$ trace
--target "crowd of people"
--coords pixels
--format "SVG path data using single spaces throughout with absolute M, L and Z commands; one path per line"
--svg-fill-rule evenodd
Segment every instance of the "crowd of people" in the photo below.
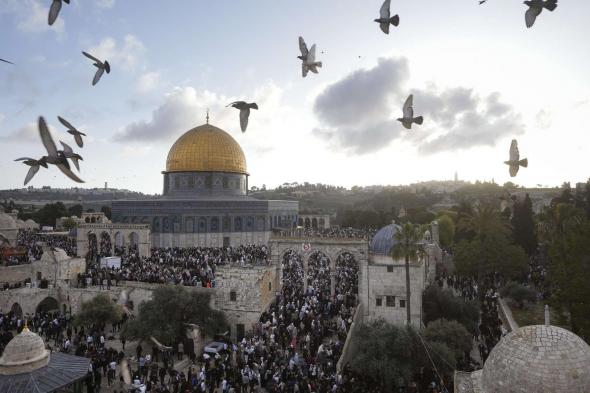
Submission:
M 311 238 L 327 238 L 350 239 L 354 239 L 371 240 L 378 230 L 374 229 L 358 229 L 350 227 L 331 227 L 329 228 L 301 228 L 278 231 L 275 235 L 287 237 L 293 236 Z
M 25 247 L 28 252 L 29 260 L 39 260 L 43 254 L 43 245 L 49 246 L 53 248 L 59 248 L 64 250 L 68 256 L 72 257 L 77 255 L 76 239 L 66 235 L 61 235 L 44 233 L 36 230 L 27 229 L 18 231 L 17 238 L 17 246 Z
M 177 247 L 163 248 L 152 248 L 150 256 L 140 257 L 136 247 L 132 246 L 127 249 L 119 247 L 115 249 L 115 253 L 121 257 L 121 268 L 112 267 L 108 268 L 100 266 L 100 262 L 93 261 L 94 255 L 102 255 L 91 247 L 89 253 L 87 271 L 78 277 L 79 285 L 102 285 L 105 281 L 110 288 L 111 282 L 130 281 L 191 286 L 216 287 L 215 273 L 218 266 L 229 265 L 247 266 L 252 265 L 267 265 L 271 259 L 268 247 L 256 245 L 244 245 L 235 247 L 197 247 L 181 248 Z

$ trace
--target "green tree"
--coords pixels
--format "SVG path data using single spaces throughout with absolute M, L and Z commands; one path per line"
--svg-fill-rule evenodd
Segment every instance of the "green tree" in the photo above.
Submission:
M 62 225 L 64 229 L 69 231 L 70 229 L 78 227 L 77 226 L 77 224 L 75 220 L 71 218 L 66 218 L 62 223 Z
M 475 300 L 466 300 L 461 297 L 454 296 L 453 292 L 447 289 L 443 290 L 437 284 L 431 284 L 425 290 L 422 297 L 424 322 L 427 326 L 432 322 L 441 319 L 456 321 L 465 327 L 471 334 L 475 334 L 478 327 L 480 315 L 479 303 Z
M 34 216 L 34 220 L 42 226 L 51 226 L 55 227 L 57 217 L 58 218 L 68 216 L 68 211 L 65 206 L 62 202 L 53 203 L 47 204 L 42 208 L 35 212 Z
M 537 247 L 537 240 L 535 232 L 535 226 L 532 207 L 532 202 L 527 192 L 525 199 L 521 202 L 517 201 L 514 205 L 512 220 L 511 220 L 513 231 L 514 241 L 521 246 L 529 256 L 533 255 L 536 251 Z
M 455 236 L 455 226 L 454 222 L 450 216 L 446 215 L 442 215 L 437 219 L 439 228 L 439 238 L 441 246 L 448 248 L 453 244 L 453 240 Z
M 476 276 L 479 282 L 485 275 L 496 272 L 504 274 L 506 278 L 516 278 L 525 272 L 527 265 L 527 259 L 523 249 L 519 246 L 511 244 L 508 237 L 511 232 L 510 226 L 493 206 L 485 204 L 478 206 L 469 214 L 464 214 L 459 218 L 458 227 L 468 233 L 468 237 L 456 245 L 454 257 L 455 266 L 459 274 Z
M 72 216 L 76 216 L 80 219 L 83 212 L 83 207 L 81 204 L 77 204 L 68 208 L 69 215 Z
M 102 323 L 113 323 L 121 320 L 123 311 L 121 306 L 113 302 L 107 294 L 102 293 L 88 301 L 82 303 L 80 311 L 75 318 L 75 324 L 79 326 L 98 325 Z
M 186 337 L 186 324 L 191 323 L 199 326 L 202 334 L 211 336 L 216 333 L 226 330 L 228 325 L 223 313 L 212 309 L 210 304 L 211 296 L 198 291 L 188 290 L 181 286 L 164 286 L 155 289 L 151 300 L 140 304 L 138 317 L 128 322 L 125 327 L 123 332 L 126 337 L 147 340 L 152 336 L 165 345 L 171 345 Z
M 510 298 L 518 303 L 519 308 L 523 309 L 525 305 L 525 302 L 532 303 L 536 303 L 537 299 L 537 291 L 529 287 L 525 287 L 525 286 L 516 282 L 511 281 L 506 284 L 500 291 L 501 296 Z
M 418 261 L 424 253 L 424 248 L 421 242 L 423 238 L 423 232 L 420 226 L 407 222 L 402 225 L 400 230 L 394 233 L 394 245 L 391 251 L 391 255 L 394 260 L 405 259 L 406 287 L 406 302 L 407 326 L 411 325 L 411 299 L 410 276 L 410 262 Z
M 432 366 L 425 348 L 427 347 L 438 372 L 442 373 L 443 378 L 450 378 L 456 363 L 454 353 L 446 344 L 436 341 L 432 342 L 425 338 L 421 338 L 419 332 L 410 326 L 404 327 L 388 324 L 381 319 L 368 325 L 364 325 L 360 328 L 351 348 L 353 354 L 351 362 L 351 366 L 356 372 L 366 376 L 375 383 L 376 391 L 392 392 L 412 381 L 414 376 L 422 370 L 432 372 Z
M 583 209 L 577 208 L 572 204 L 566 203 L 560 203 L 546 209 L 541 216 L 540 236 L 548 248 L 548 279 L 553 288 L 551 299 L 553 307 L 557 310 L 560 323 L 569 322 L 572 331 L 588 341 L 590 340 L 590 287 L 590 241 L 590 224 Z
M 472 334 L 461 324 L 459 322 L 452 320 L 438 319 L 428 324 L 423 334 L 424 338 L 429 342 L 438 342 L 444 344 L 452 350 L 456 359 L 460 359 L 464 356 L 465 352 L 470 352 L 472 348 L 473 344 Z
M 102 211 L 109 220 L 110 220 L 112 216 L 112 212 L 111 207 L 107 206 L 102 206 L 101 209 L 101 213 Z

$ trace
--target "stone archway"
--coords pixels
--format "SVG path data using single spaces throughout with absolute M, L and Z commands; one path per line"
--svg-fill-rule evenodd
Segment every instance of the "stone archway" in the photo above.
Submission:
M 125 238 L 121 232 L 119 231 L 117 231 L 114 236 L 115 242 L 115 246 L 118 247 L 124 247 L 125 245 Z
M 59 304 L 57 300 L 55 298 L 51 297 L 46 297 L 37 305 L 36 309 L 36 313 L 47 312 L 52 312 L 56 311 L 59 312 Z
M 100 243 L 99 250 L 101 255 L 104 256 L 112 256 L 112 243 L 111 236 L 109 232 L 103 231 L 100 236 Z
M 321 293 L 328 296 L 333 293 L 334 285 L 331 268 L 331 261 L 327 254 L 320 250 L 315 250 L 308 255 L 306 259 L 305 266 L 307 285 L 309 287 L 311 286 L 316 293 Z
M 280 259 L 281 273 L 280 277 L 282 281 L 284 291 L 287 291 L 292 294 L 298 293 L 303 294 L 307 287 L 305 274 L 304 259 L 302 254 L 292 249 L 288 249 L 283 252 Z
M 13 304 L 10 311 L 15 315 L 19 317 L 21 317 L 23 314 L 22 308 L 18 302 Z

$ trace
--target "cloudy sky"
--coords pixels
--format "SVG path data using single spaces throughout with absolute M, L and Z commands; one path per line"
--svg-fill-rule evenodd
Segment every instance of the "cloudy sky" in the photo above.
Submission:
M 172 2 L 145 0 L 74 0 L 63 8 L 53 28 L 46 23 L 50 0 L 0 0 L 0 57 L 17 64 L 0 64 L 0 188 L 20 188 L 28 168 L 12 159 L 23 156 L 40 157 L 44 152 L 35 127 L 37 116 L 44 115 L 57 138 L 75 145 L 56 118 L 59 114 L 88 134 L 81 174 L 89 187 L 104 185 L 159 194 L 168 147 L 185 131 L 204 122 L 206 108 L 210 108 L 211 123 L 228 131 L 244 148 L 251 177 L 250 184 L 272 186 L 295 180 L 343 185 L 400 184 L 433 179 L 451 179 L 457 170 L 461 179 L 509 181 L 506 161 L 511 138 L 518 138 L 522 155 L 529 158 L 530 167 L 520 172 L 516 182 L 529 186 L 584 181 L 590 176 L 590 128 L 586 117 L 590 110 L 590 24 L 590 1 L 561 2 L 554 13 L 543 11 L 532 30 L 524 26 L 525 5 L 516 0 L 491 0 L 479 7 L 477 0 L 392 0 L 392 10 L 400 15 L 400 26 L 384 36 L 375 22 L 382 0 L 250 0 L 176 0 Z M 317 45 L 319 58 L 324 65 L 319 74 L 301 78 L 297 36 Z M 396 120 L 407 95 L 414 94 L 415 114 L 425 116 L 424 125 L 407 132 Z M 247 133 L 239 132 L 238 112 L 224 105 L 238 98 L 259 103 L 260 111 L 253 111 Z M 92 88 L 93 65 L 80 54 L 83 49 L 109 61 L 113 71 Z M 54 168 L 40 171 L 30 184 L 66 187 L 75 185 Z

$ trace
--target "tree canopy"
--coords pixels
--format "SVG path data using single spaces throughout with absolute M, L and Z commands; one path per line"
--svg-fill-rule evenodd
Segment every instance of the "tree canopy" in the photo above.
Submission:
M 112 301 L 108 294 L 102 293 L 88 301 L 82 303 L 80 311 L 75 318 L 75 323 L 78 325 L 98 325 L 104 323 L 111 323 L 120 321 L 122 317 L 122 307 Z
M 453 240 L 455 235 L 455 224 L 452 218 L 445 214 L 443 214 L 437 219 L 439 228 L 439 240 L 442 247 L 449 248 L 453 244 Z
M 425 290 L 422 298 L 423 306 L 424 322 L 427 326 L 434 321 L 442 319 L 450 321 L 456 321 L 465 327 L 471 334 L 475 334 L 479 321 L 479 304 L 476 300 L 470 301 L 453 295 L 452 291 L 447 289 L 443 290 L 437 284 L 431 284 Z
M 153 291 L 152 300 L 139 304 L 139 315 L 126 324 L 123 334 L 129 338 L 148 339 L 152 336 L 165 345 L 172 345 L 185 337 L 187 324 L 194 324 L 200 327 L 202 334 L 211 336 L 216 333 L 226 330 L 228 325 L 224 315 L 221 311 L 213 310 L 210 304 L 210 295 L 201 292 L 188 290 L 180 286 L 162 286 Z
M 352 348 L 353 354 L 350 366 L 357 372 L 367 376 L 375 381 L 380 391 L 392 392 L 412 381 L 414 375 L 422 369 L 429 374 L 433 374 L 432 365 L 424 347 L 427 347 L 437 369 L 446 380 L 450 379 L 456 363 L 453 351 L 443 342 L 430 340 L 425 337 L 420 338 L 420 333 L 411 327 L 404 327 L 388 324 L 382 320 L 378 320 L 359 329 Z

